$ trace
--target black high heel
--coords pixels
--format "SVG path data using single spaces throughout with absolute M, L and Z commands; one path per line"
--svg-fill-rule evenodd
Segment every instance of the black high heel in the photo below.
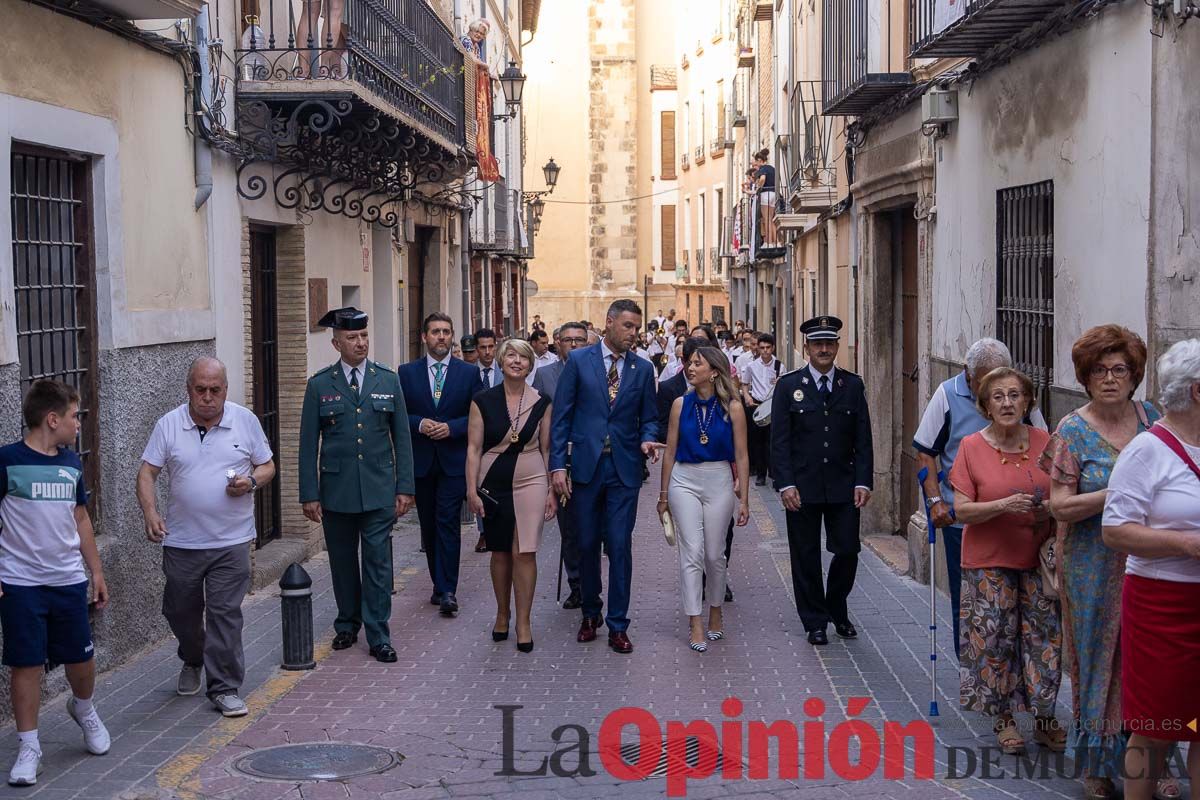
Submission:
M 524 653 L 528 653 L 532 652 L 534 646 L 534 642 L 532 640 L 528 642 L 517 642 L 517 647 L 518 651 Z
M 507 640 L 509 633 L 507 630 L 503 631 L 499 631 L 492 629 L 492 636 L 493 642 L 499 642 Z

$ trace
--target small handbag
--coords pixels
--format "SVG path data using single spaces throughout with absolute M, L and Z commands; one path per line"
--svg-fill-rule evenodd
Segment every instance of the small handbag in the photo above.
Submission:
M 1043 594 L 1050 599 L 1057 599 L 1059 595 L 1059 580 L 1057 572 L 1057 536 L 1053 533 L 1040 546 L 1038 556 L 1038 570 L 1042 579 L 1043 589 Z
M 675 526 L 669 509 L 662 511 L 660 519 L 663 526 L 664 534 L 666 541 L 669 546 L 674 546 L 676 542 Z

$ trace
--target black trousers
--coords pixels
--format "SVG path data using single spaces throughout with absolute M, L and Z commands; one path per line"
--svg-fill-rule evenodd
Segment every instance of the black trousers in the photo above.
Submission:
M 762 426 L 756 425 L 748 414 L 747 425 L 747 434 L 750 465 L 750 475 L 765 478 L 768 474 L 771 440 L 771 430 L 770 425 Z
M 797 610 L 806 631 L 824 630 L 831 621 L 839 624 L 848 622 L 847 599 L 853 587 L 861 545 L 859 539 L 859 511 L 852 503 L 822 504 L 804 503 L 799 511 L 786 513 L 793 586 Z M 825 530 L 827 550 L 833 554 L 826 585 L 822 575 L 820 547 L 822 524 Z

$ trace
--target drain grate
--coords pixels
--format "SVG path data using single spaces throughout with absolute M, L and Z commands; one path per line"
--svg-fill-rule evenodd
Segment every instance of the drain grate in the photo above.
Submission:
M 333 781 L 382 772 L 400 763 L 402 756 L 384 748 L 357 744 L 319 743 L 306 743 L 280 746 L 258 750 L 234 762 L 234 769 L 244 774 L 263 779 L 298 781 Z
M 723 762 L 722 756 L 719 750 L 715 750 L 710 754 L 701 754 L 698 739 L 694 737 L 686 737 L 685 742 L 685 761 L 693 770 L 702 767 L 706 769 L 711 765 L 710 774 L 717 774 L 722 770 Z M 630 742 L 620 746 L 620 754 L 625 763 L 632 764 L 640 763 L 641 753 L 641 745 L 637 742 Z M 666 777 L 668 769 L 668 756 L 665 745 L 659 749 L 658 759 L 654 769 L 647 775 L 647 779 Z

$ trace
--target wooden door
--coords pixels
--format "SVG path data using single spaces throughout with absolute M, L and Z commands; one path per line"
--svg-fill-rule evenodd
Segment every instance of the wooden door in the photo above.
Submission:
M 282 473 L 282 462 L 278 457 L 280 450 L 278 311 L 275 232 L 271 229 L 251 228 L 250 236 L 251 332 L 254 410 L 262 425 L 279 469 L 277 477 L 255 494 L 255 517 L 258 548 L 282 535 L 281 485 L 289 478 Z
M 407 294 L 406 301 L 409 336 L 409 360 L 415 360 L 421 357 L 424 347 L 421 335 L 423 322 L 427 313 L 425 308 L 424 293 L 425 264 L 429 238 L 424 228 L 417 228 L 416 240 L 407 249 L 408 258 L 407 269 Z

